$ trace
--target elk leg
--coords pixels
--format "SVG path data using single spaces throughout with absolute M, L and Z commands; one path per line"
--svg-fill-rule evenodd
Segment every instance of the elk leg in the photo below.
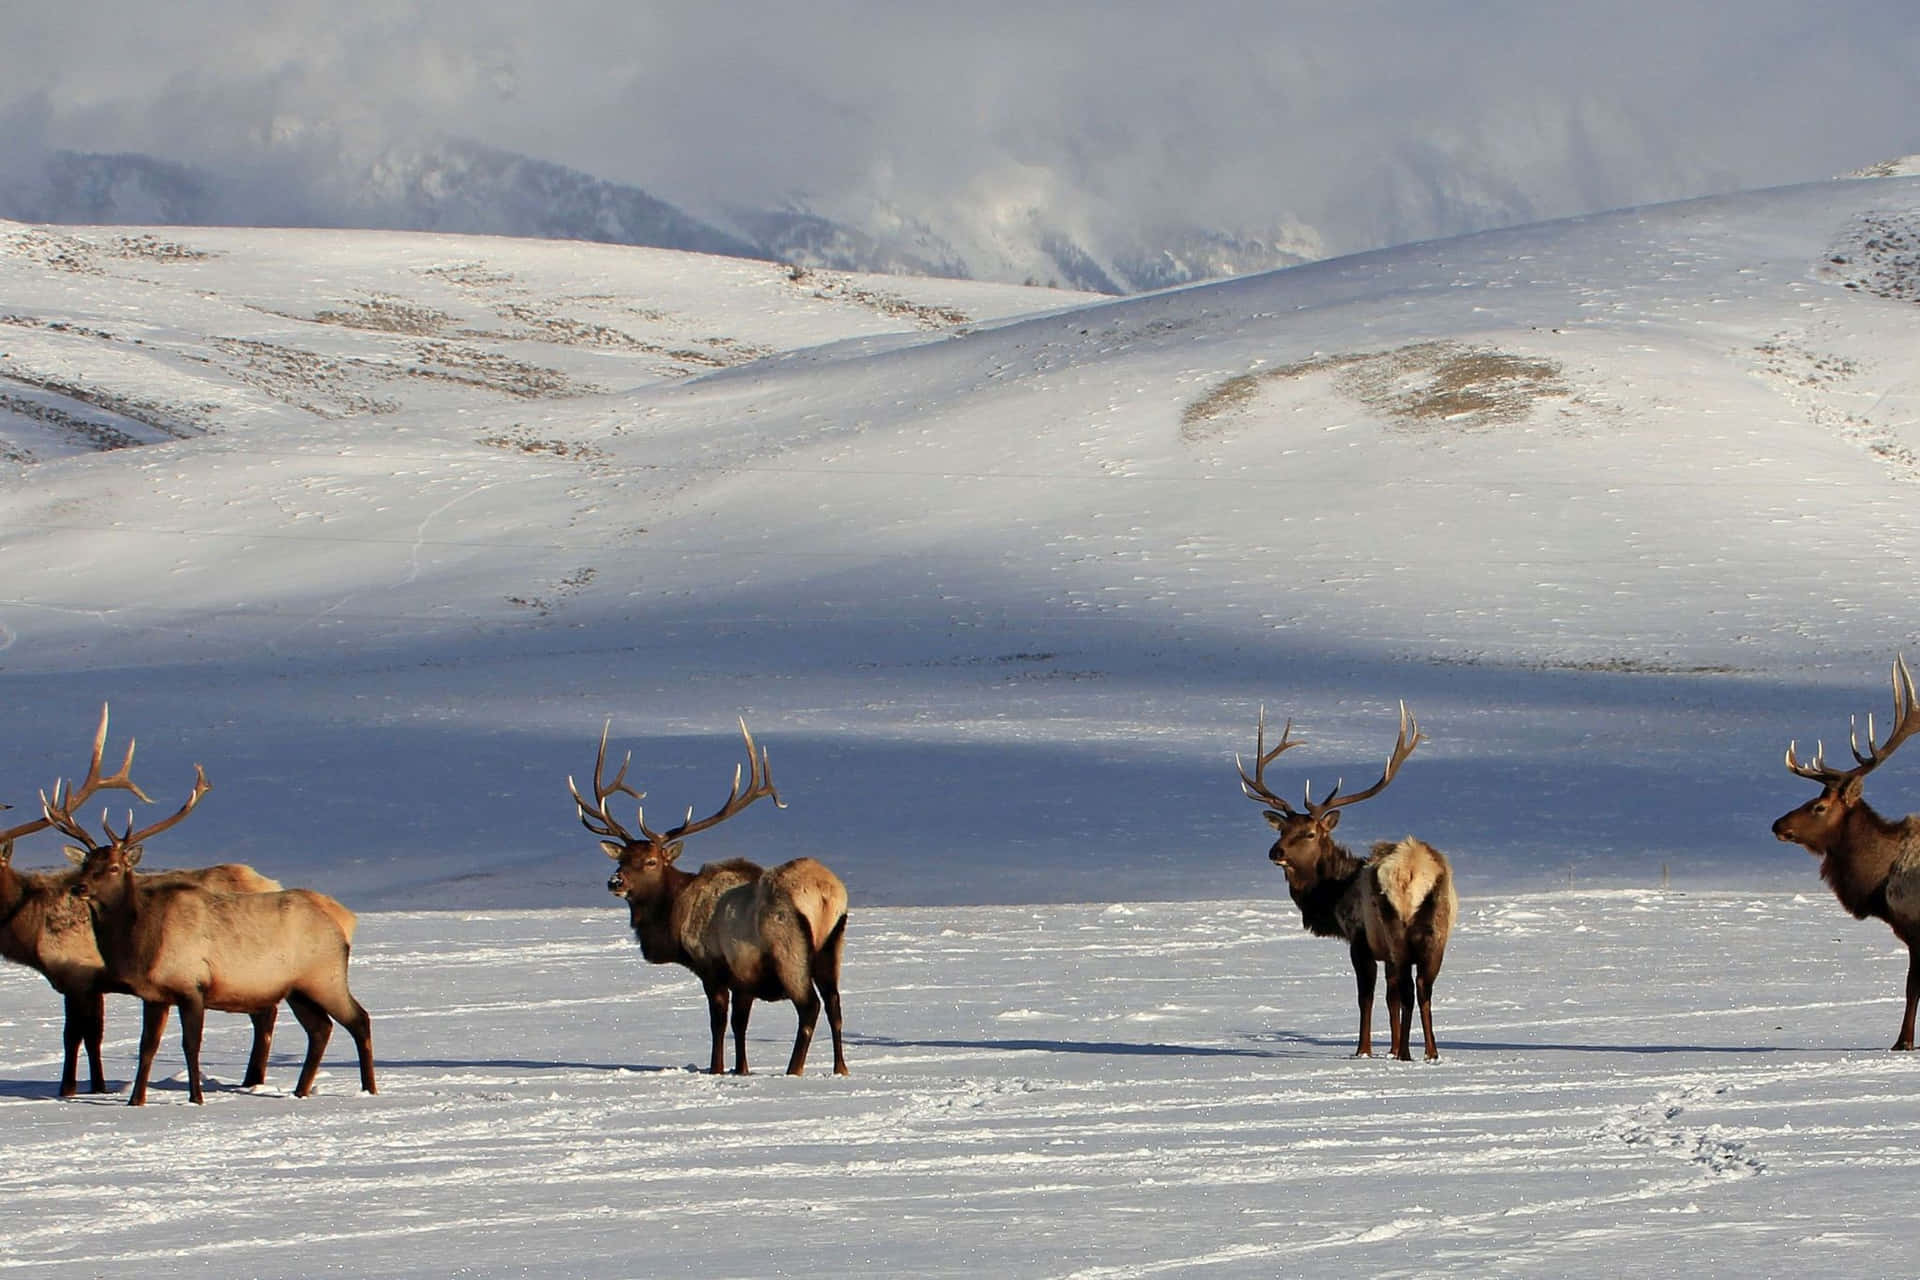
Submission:
M 809 984 L 804 994 L 804 999 L 795 1001 L 798 1018 L 796 1037 L 787 1070 L 788 1075 L 796 1076 L 804 1074 L 804 1066 L 818 1018 L 823 1006 L 820 998 Z
M 1909 1051 L 1914 1049 L 1916 1004 L 1920 1002 L 1920 953 L 1910 945 L 1909 969 L 1906 983 L 1904 1015 L 1898 1039 L 1891 1049 L 1898 1051 Z
M 845 1076 L 850 1074 L 844 1055 L 842 1006 L 837 978 L 821 977 L 818 982 L 829 1025 L 834 1051 L 834 1075 Z
M 729 1002 L 729 992 L 724 986 L 708 983 L 705 988 L 709 1007 L 712 1047 L 709 1074 L 720 1074 L 724 1072 L 724 1044 Z
M 71 993 L 63 993 L 64 1012 L 63 1031 L 63 1064 L 58 1096 L 65 1098 L 77 1095 L 77 1074 L 80 1049 L 87 1036 L 86 1007 L 87 996 Z M 99 1070 L 96 1046 L 92 1063 L 98 1092 Z
M 179 1001 L 180 1021 L 183 1051 L 188 1071 L 190 1100 L 196 1104 L 204 1104 L 200 1064 L 205 1014 L 205 1005 L 197 994 Z
M 734 994 L 732 1014 L 732 1025 L 735 1042 L 735 1074 L 744 1076 L 750 1074 L 746 1050 L 746 1034 L 754 999 L 752 993 L 741 991 Z
M 360 1069 L 362 1091 L 370 1094 L 378 1094 L 375 1078 L 370 1015 L 358 1002 L 349 997 L 352 1008 L 348 1017 L 340 1020 L 354 1041 Z
M 96 991 L 87 998 L 84 1010 L 83 1042 L 86 1049 L 90 1075 L 90 1093 L 106 1093 L 107 1087 L 102 1062 L 101 1052 L 104 1033 L 104 994 Z
M 1411 995 L 1409 987 L 1411 964 L 1389 960 L 1387 964 L 1386 993 L 1392 1056 L 1401 1060 L 1410 1060 L 1410 1050 L 1406 1041 L 1410 1031 Z
M 1428 1061 L 1437 1060 L 1440 1056 L 1433 1027 L 1430 1004 L 1434 980 L 1434 975 L 1428 967 L 1422 965 L 1417 980 L 1417 995 L 1425 1048 L 1424 1056 Z
M 298 992 L 288 994 L 286 1000 L 309 1037 L 307 1050 L 294 1092 L 296 1097 L 305 1097 L 310 1094 L 325 1048 L 331 1037 L 333 1022 L 324 1009 L 310 997 Z
M 144 1106 L 154 1058 L 171 1010 L 170 1004 L 158 1001 L 144 1001 L 142 1027 L 136 1076 L 129 1098 L 129 1106 Z
M 839 974 L 847 918 L 843 915 L 834 928 L 827 944 L 814 959 L 812 977 L 824 1003 L 834 1048 L 834 1074 L 842 1076 L 850 1074 L 844 1057 L 842 1008 L 839 986 Z
M 277 1018 L 277 1004 L 250 1015 L 253 1027 L 253 1042 L 246 1072 L 242 1082 L 242 1088 L 254 1088 L 265 1084 L 268 1059 Z
M 1360 1021 L 1358 1042 L 1354 1057 L 1371 1057 L 1372 1013 L 1377 972 L 1374 957 L 1364 938 L 1357 938 L 1351 943 L 1350 956 L 1356 975 Z

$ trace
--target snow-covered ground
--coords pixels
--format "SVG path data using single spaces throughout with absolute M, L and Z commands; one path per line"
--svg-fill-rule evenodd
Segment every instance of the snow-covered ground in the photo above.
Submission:
M 215 789 L 151 860 L 243 860 L 362 911 L 355 984 L 374 1015 L 384 1094 L 352 1097 L 336 1044 L 320 1098 L 216 1094 L 206 1110 L 53 1104 L 56 1001 L 33 973 L 0 972 L 0 1162 L 9 1263 L 84 1274 L 147 1269 L 187 1252 L 217 1274 L 402 1273 L 1148 1272 L 1160 1269 L 1582 1273 L 1899 1270 L 1912 1062 L 1891 1054 L 1900 966 L 1885 929 L 1851 922 L 1766 824 L 1810 794 L 1779 756 L 1888 705 L 1886 663 L 1916 641 L 1911 601 L 1920 423 L 1920 178 L 1888 177 L 1721 198 L 1438 242 L 1122 302 L 942 281 L 805 276 L 772 265 L 588 246 L 384 234 L 0 227 L 0 690 L 22 729 L 0 743 L 0 799 L 19 805 L 78 768 L 101 700 L 156 802 L 178 803 L 199 761 Z M 682 1070 L 706 1051 L 695 983 L 641 962 L 566 794 L 605 719 L 659 812 L 719 803 L 745 714 L 790 807 L 758 806 L 691 844 L 687 859 L 821 857 L 853 890 L 847 981 L 853 1079 L 714 1081 Z M 1342 824 L 1356 842 L 1413 830 L 1451 854 L 1466 904 L 1436 1014 L 1448 1057 L 1434 1068 L 1346 1061 L 1353 1004 L 1341 949 L 1303 936 L 1232 769 L 1263 703 L 1306 743 L 1270 771 L 1278 787 L 1377 777 L 1404 697 L 1430 737 L 1389 789 Z M 776 1068 L 792 1015 L 761 1007 L 759 1061 Z M 132 1007 L 109 1007 L 115 1078 L 128 1077 Z M 1898 759 L 1867 788 L 1883 811 L 1905 812 Z M 60 860 L 41 836 L 21 843 L 23 866 Z
M 121 1093 L 64 1105 L 50 1100 L 58 1022 L 37 977 L 0 970 L 0 1196 L 8 1246 L 0 1267 L 21 1274 L 133 1276 L 176 1267 L 207 1275 L 864 1276 L 1432 1275 L 1904 1275 L 1913 1253 L 1914 1058 L 1890 1053 L 1902 966 L 1885 931 L 1846 922 L 1824 895 L 1573 891 L 1469 902 L 1437 996 L 1438 1064 L 1351 1060 L 1352 982 L 1341 946 L 1309 937 L 1256 880 L 1245 901 L 1101 906 L 888 908 L 855 912 L 849 944 L 850 1078 L 778 1075 L 793 1028 L 790 1010 L 760 1005 L 749 1052 L 770 1075 L 704 1076 L 706 1027 L 698 986 L 677 970 L 646 970 L 615 912 L 393 913 L 366 917 L 354 961 L 356 989 L 375 1012 L 382 1094 L 357 1096 L 350 1049 L 337 1042 L 314 1097 L 288 1097 L 301 1037 L 288 1019 L 267 1090 L 240 1092 L 246 1021 L 215 1016 L 210 1070 L 227 1084 L 194 1109 L 176 1077 L 133 1112 Z M 138 1018 L 113 1008 L 109 1053 L 124 1084 Z

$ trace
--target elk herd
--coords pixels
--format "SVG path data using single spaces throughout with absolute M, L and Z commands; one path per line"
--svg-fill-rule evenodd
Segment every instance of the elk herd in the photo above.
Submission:
M 335 1022 L 353 1039 L 362 1091 L 376 1093 L 370 1017 L 347 985 L 356 915 L 332 898 L 310 889 L 288 889 L 242 864 L 159 872 L 140 872 L 144 842 L 188 818 L 211 788 L 199 766 L 186 799 L 172 815 L 136 830 L 131 812 L 120 829 L 103 814 L 97 834 L 81 817 L 82 806 L 105 791 L 150 800 L 132 779 L 133 743 L 116 771 L 103 772 L 109 717 L 103 707 L 86 772 L 77 783 L 60 779 L 39 795 L 38 816 L 0 830 L 0 956 L 39 971 L 64 1000 L 62 1098 L 79 1093 L 79 1055 L 85 1049 L 91 1093 L 108 1091 L 100 1057 L 106 994 L 130 994 L 142 1001 L 142 1026 L 130 1104 L 144 1104 L 157 1050 L 171 1012 L 178 1009 L 190 1100 L 203 1102 L 200 1050 L 207 1009 L 247 1014 L 254 1032 L 242 1088 L 264 1084 L 278 1006 L 286 1002 L 309 1037 L 294 1095 L 310 1094 Z M 826 865 L 804 856 L 768 869 L 736 857 L 688 871 L 677 866 L 687 838 L 722 823 L 764 797 L 781 809 L 766 755 L 741 719 L 746 758 L 718 810 L 657 832 L 646 821 L 642 793 L 627 782 L 631 752 L 607 775 L 608 722 L 600 738 L 589 794 L 567 779 L 576 815 L 615 865 L 607 887 L 628 905 L 630 925 L 648 963 L 682 965 L 700 980 L 709 1010 L 712 1073 L 724 1071 L 726 1029 L 733 1029 L 735 1072 L 748 1072 L 746 1034 L 755 1000 L 791 1001 L 798 1018 L 787 1074 L 802 1074 L 820 1013 L 827 1014 L 836 1074 L 846 1075 L 840 979 L 848 912 L 847 888 Z M 1424 740 L 1416 720 L 1402 702 L 1398 736 L 1377 782 L 1344 795 L 1338 782 L 1317 801 L 1308 783 L 1297 808 L 1270 787 L 1266 769 L 1299 745 L 1288 720 L 1270 749 L 1264 707 L 1257 723 L 1252 773 L 1239 761 L 1239 784 L 1278 835 L 1270 850 L 1307 931 L 1346 942 L 1356 981 L 1359 1022 L 1355 1056 L 1371 1056 L 1374 993 L 1384 966 L 1391 1054 L 1410 1061 L 1413 1012 L 1418 1007 L 1425 1058 L 1439 1057 L 1430 1001 L 1458 909 L 1451 866 L 1441 851 L 1415 837 L 1374 842 L 1363 859 L 1332 839 L 1345 808 L 1380 794 Z M 1885 920 L 1910 951 L 1903 1016 L 1893 1049 L 1912 1050 L 1920 992 L 1920 814 L 1890 822 L 1863 800 L 1863 779 L 1920 728 L 1920 698 L 1903 658 L 1895 657 L 1892 725 L 1878 742 L 1873 717 L 1848 729 L 1852 767 L 1829 766 L 1822 745 L 1806 763 L 1790 741 L 1785 767 L 1822 787 L 1820 794 L 1773 823 L 1774 835 L 1819 857 L 1819 874 L 1853 916 Z M 68 869 L 24 872 L 13 867 L 14 841 L 50 828 L 67 838 Z M 609 806 L 621 796 L 634 803 L 631 828 Z

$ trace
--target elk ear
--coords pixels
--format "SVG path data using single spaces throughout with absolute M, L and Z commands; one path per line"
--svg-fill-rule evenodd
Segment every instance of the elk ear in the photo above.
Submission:
M 601 841 L 600 846 L 609 858 L 619 861 L 624 851 L 620 844 L 610 841 Z
M 1841 790 L 1840 797 L 1843 804 L 1850 806 L 1856 804 L 1860 801 L 1863 790 L 1864 776 L 1855 776 L 1848 779 Z
M 10 865 L 14 844 L 11 839 L 0 843 L 0 866 L 6 866 Z
M 1323 832 L 1330 834 L 1338 824 L 1340 819 L 1340 809 L 1331 809 L 1320 818 L 1319 824 Z
M 664 852 L 664 860 L 669 864 L 675 862 L 684 850 L 684 841 L 675 841 L 667 846 Z
M 63 852 L 69 861 L 76 866 L 84 865 L 89 851 L 79 846 L 69 844 L 63 847 Z
M 134 845 L 124 849 L 125 864 L 129 870 L 137 866 L 142 858 L 144 850 L 142 845 Z
M 1263 811 L 1263 815 L 1271 827 L 1277 830 L 1284 830 L 1285 824 L 1285 815 L 1275 810 L 1269 809 Z

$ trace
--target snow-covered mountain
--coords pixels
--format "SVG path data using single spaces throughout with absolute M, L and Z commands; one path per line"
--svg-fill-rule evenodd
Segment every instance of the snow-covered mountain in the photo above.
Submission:
M 841 203 L 830 216 L 797 197 L 778 208 L 728 208 L 713 221 L 696 217 L 638 187 L 604 180 L 561 165 L 452 137 L 360 147 L 341 131 L 302 126 L 221 167 L 180 164 L 143 155 L 57 151 L 34 159 L 0 185 L 0 217 L 37 223 L 370 228 L 490 234 L 599 242 L 771 259 L 808 268 L 992 280 L 1119 294 L 1286 266 L 1319 256 L 1314 234 L 1296 225 L 1261 234 L 1176 225 L 1071 229 L 1039 206 L 986 214 L 972 207 L 911 214 L 891 207 Z

